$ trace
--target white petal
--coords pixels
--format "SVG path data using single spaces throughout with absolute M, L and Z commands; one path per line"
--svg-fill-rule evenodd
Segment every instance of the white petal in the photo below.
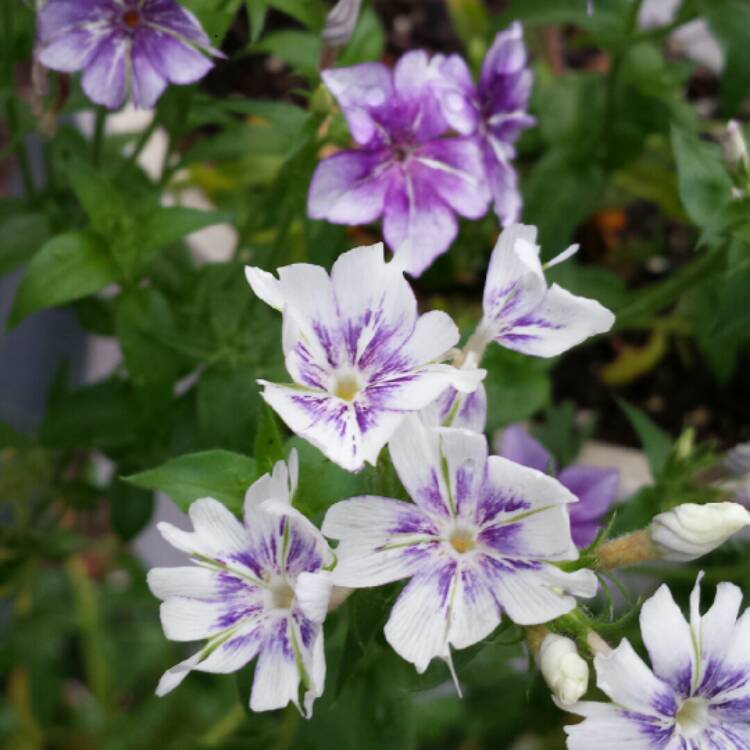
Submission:
M 553 267 L 567 260 L 575 255 L 578 251 L 580 246 L 577 244 L 573 244 L 545 264 L 545 269 Z
M 598 677 L 597 684 L 615 703 L 630 711 L 634 711 L 650 716 L 664 716 L 658 709 L 665 697 L 668 703 L 675 698 L 672 689 L 656 677 L 633 649 L 628 640 L 624 640 L 607 655 L 597 654 L 595 658 L 595 665 Z
M 640 615 L 641 632 L 655 674 L 675 687 L 684 687 L 684 694 L 688 694 L 693 684 L 694 670 L 694 648 L 690 628 L 681 611 L 674 601 L 670 592 L 666 585 L 662 585 L 653 596 L 644 603 Z
M 483 575 L 481 569 L 476 566 L 466 565 L 456 577 L 456 587 L 452 599 L 450 611 L 449 643 L 457 649 L 462 649 L 481 641 L 493 632 L 501 621 L 501 609 L 491 583 Z
M 272 472 L 263 475 L 246 490 L 243 506 L 245 525 L 252 528 L 255 516 L 261 504 L 271 499 L 287 504 L 291 502 L 292 488 L 289 471 L 286 462 L 278 461 L 274 466 Z
M 475 509 L 485 477 L 485 468 L 488 450 L 486 438 L 482 435 L 471 431 L 454 428 L 439 428 L 439 437 L 441 461 L 445 465 L 451 502 L 456 514 L 465 518 L 473 520 L 475 516 Z
M 419 673 L 424 672 L 432 659 L 436 657 L 449 658 L 449 650 L 447 638 L 448 630 L 447 609 L 453 582 L 453 567 L 446 565 L 416 576 L 410 581 L 401 593 L 392 610 L 384 631 L 386 639 L 393 649 L 403 658 L 413 663 Z
M 295 596 L 301 610 L 306 617 L 316 622 L 323 622 L 326 616 L 333 582 L 331 574 L 327 571 L 319 571 L 314 573 L 304 572 L 297 577 L 295 588 Z
M 254 711 L 262 711 L 283 708 L 290 702 L 298 706 L 298 693 L 300 678 L 288 633 L 288 623 L 283 633 L 279 632 L 280 625 L 276 626 L 273 633 L 266 642 L 258 658 L 250 700 L 250 708 Z
M 277 278 L 270 273 L 262 269 L 255 267 L 245 266 L 245 276 L 254 293 L 263 301 L 271 307 L 277 310 L 282 311 L 284 307 L 285 300 L 280 283 Z
M 743 596 L 742 591 L 734 584 L 723 582 L 718 585 L 714 601 L 709 610 L 701 617 L 699 622 L 693 622 L 692 627 L 701 651 L 703 672 L 711 665 L 725 661 L 735 628 Z M 700 579 L 694 588 L 699 589 L 700 585 Z
M 172 597 L 161 603 L 160 609 L 160 618 L 165 635 L 169 640 L 180 641 L 195 641 L 210 637 L 223 629 L 219 623 L 222 611 L 220 603 L 206 601 L 185 597 Z
M 502 606 L 513 621 L 521 625 L 529 625 L 547 622 L 571 611 L 577 604 L 575 596 L 587 598 L 591 597 L 596 593 L 598 582 L 593 572 L 588 570 L 580 570 L 573 573 L 566 573 L 553 566 L 544 564 L 540 569 L 530 569 L 500 570 L 496 578 L 495 591 Z
M 216 573 L 211 570 L 197 566 L 183 566 L 167 568 L 154 568 L 149 571 L 147 578 L 147 582 L 152 593 L 161 600 L 173 597 L 215 598 L 219 590 Z
M 433 310 L 420 316 L 417 322 L 411 337 L 402 350 L 403 355 L 408 358 L 416 365 L 441 361 L 446 355 L 457 343 L 460 337 L 459 330 L 449 315 L 441 311 Z
M 536 228 L 520 224 L 514 224 L 505 228 L 498 239 L 491 257 L 484 288 L 483 307 L 485 320 L 489 323 L 499 325 L 528 313 L 540 304 L 544 296 L 547 286 L 539 258 L 539 249 L 536 243 Z
M 566 710 L 586 716 L 586 720 L 581 723 L 565 727 L 568 750 L 601 750 L 608 748 L 623 750 L 672 750 L 671 746 L 665 746 L 661 743 L 653 745 L 644 738 L 643 725 L 638 723 L 614 705 L 594 702 L 580 702 L 572 706 L 564 706 Z
M 157 696 L 162 697 L 170 692 L 178 686 L 199 662 L 201 657 L 202 651 L 200 651 L 182 662 L 169 669 L 162 675 L 155 691 Z
M 540 305 L 514 321 L 511 327 L 505 332 L 501 333 L 497 340 L 505 346 L 525 354 L 544 357 L 556 356 L 594 335 L 608 331 L 613 325 L 615 318 L 612 312 L 595 300 L 576 296 L 553 283 Z

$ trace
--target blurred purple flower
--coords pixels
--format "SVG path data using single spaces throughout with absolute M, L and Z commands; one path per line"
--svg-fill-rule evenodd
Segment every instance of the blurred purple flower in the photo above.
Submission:
M 433 85 L 444 117 L 457 132 L 467 135 L 474 134 L 482 152 L 483 164 L 497 215 L 504 226 L 517 221 L 521 211 L 521 203 L 516 174 L 511 162 L 516 156 L 514 145 L 522 130 L 533 125 L 536 121 L 527 112 L 533 77 L 528 65 L 521 24 L 516 22 L 497 34 L 493 43 L 483 62 L 478 84 L 474 86 L 468 67 L 460 55 L 436 56 L 432 64 L 436 74 Z
M 338 101 L 358 148 L 341 152 L 319 163 L 311 183 L 308 198 L 308 212 L 311 217 L 341 224 L 367 224 L 383 215 L 383 234 L 402 268 L 417 277 L 441 254 L 447 250 L 457 233 L 456 215 L 477 219 L 485 213 L 490 198 L 478 143 L 471 137 L 441 138 L 450 126 L 432 86 L 441 78 L 424 51 L 412 51 L 403 56 L 392 71 L 379 63 L 368 63 L 322 72 L 323 81 Z
M 558 481 L 579 498 L 579 503 L 568 505 L 573 541 L 580 547 L 588 546 L 594 540 L 599 529 L 601 520 L 615 501 L 618 489 L 620 474 L 617 469 L 582 465 L 570 466 L 557 473 L 554 460 L 545 448 L 520 425 L 512 425 L 504 430 L 496 445 L 497 452 L 502 456 L 523 465 L 557 477 Z
M 48 68 L 63 72 L 83 71 L 82 87 L 92 101 L 112 109 L 120 107 L 129 92 L 136 107 L 152 108 L 168 84 L 189 84 L 201 79 L 214 64 L 201 53 L 219 56 L 196 18 L 173 0 L 49 0 L 38 14 L 38 59 Z

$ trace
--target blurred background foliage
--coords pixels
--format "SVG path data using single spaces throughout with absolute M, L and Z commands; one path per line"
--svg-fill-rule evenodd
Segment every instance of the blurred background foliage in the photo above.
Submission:
M 458 700 L 441 663 L 420 677 L 385 646 L 381 628 L 396 590 L 358 592 L 327 621 L 328 686 L 309 723 L 288 711 L 250 716 L 245 709 L 251 676 L 193 675 L 167 699 L 152 695 L 160 673 L 180 659 L 184 649 L 165 641 L 140 562 L 129 545 L 151 519 L 156 489 L 167 493 L 182 509 L 206 493 L 238 508 L 247 485 L 293 444 L 301 454 L 301 509 L 316 520 L 334 500 L 379 488 L 374 470 L 350 476 L 280 428 L 259 398 L 256 378 L 282 378 L 279 318 L 249 292 L 241 268 L 248 262 L 270 268 L 301 260 L 328 266 L 345 248 L 381 239 L 375 227 L 351 229 L 308 220 L 305 209 L 308 182 L 320 155 L 348 144 L 348 130 L 320 81 L 320 67 L 335 60 L 319 39 L 328 6 L 321 0 L 185 0 L 228 57 L 198 86 L 170 88 L 160 101 L 152 124 L 140 132 L 84 136 L 75 117 L 91 108 L 74 79 L 50 73 L 43 99 L 28 83 L 35 25 L 32 3 L 3 0 L 1 97 L 6 125 L 0 157 L 21 176 L 24 197 L 0 197 L 0 277 L 25 267 L 6 324 L 21 331 L 39 310 L 66 305 L 86 335 L 117 340 L 123 361 L 101 381 L 80 383 L 80 361 L 63 361 L 50 376 L 46 408 L 37 426 L 0 422 L 0 670 L 4 699 L 0 708 L 0 736 L 9 748 L 97 749 L 156 748 L 561 748 L 563 720 L 527 659 L 516 628 L 509 625 L 455 659 L 466 697 Z M 337 65 L 395 58 L 409 48 L 463 53 L 476 71 L 496 32 L 515 19 L 523 21 L 536 75 L 531 110 L 538 122 L 519 143 L 524 222 L 538 225 L 546 259 L 576 240 L 583 250 L 548 275 L 573 292 L 596 298 L 618 314 L 611 334 L 554 361 L 535 360 L 496 347 L 487 355 L 490 431 L 533 418 L 535 433 L 564 465 L 574 461 L 585 436 L 645 448 L 654 479 L 617 512 L 614 531 L 637 529 L 659 511 L 683 502 L 722 498 L 707 480 L 725 449 L 750 437 L 748 345 L 750 338 L 750 175 L 727 163 L 718 144 L 728 118 L 747 119 L 750 88 L 750 5 L 743 0 L 681 0 L 672 19 L 644 27 L 641 0 L 595 0 L 590 14 L 584 0 L 374 0 L 365 3 L 350 43 L 334 56 Z M 492 216 L 464 224 L 451 250 L 414 284 L 423 302 L 448 310 L 467 332 L 479 317 L 484 272 L 498 229 Z M 237 231 L 233 253 L 221 262 L 198 262 L 184 240 L 191 231 L 226 222 Z M 698 20 L 713 34 L 725 63 L 721 73 L 689 58 L 670 35 Z M 709 581 L 731 580 L 750 588 L 748 557 L 737 542 L 705 562 Z M 634 604 L 619 597 L 616 614 L 603 598 L 593 607 L 608 638 L 638 637 L 631 619 L 616 620 Z M 136 159 L 157 127 L 168 134 L 167 157 L 155 177 L 141 170 Z M 697 570 L 685 567 L 637 572 L 631 580 L 646 591 L 658 575 L 686 594 Z M 209 199 L 211 211 L 163 204 L 162 196 L 197 188 Z

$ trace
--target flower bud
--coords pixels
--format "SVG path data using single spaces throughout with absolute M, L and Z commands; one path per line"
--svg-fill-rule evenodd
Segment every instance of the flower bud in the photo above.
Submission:
M 696 559 L 714 550 L 735 533 L 746 526 L 750 525 L 750 512 L 740 504 L 731 502 L 699 504 L 687 503 L 679 506 L 670 511 L 657 515 L 653 520 L 651 526 L 651 538 L 663 560 L 684 562 Z
M 537 658 L 540 669 L 547 684 L 561 705 L 568 706 L 577 702 L 586 692 L 588 688 L 589 670 L 587 662 L 580 656 L 574 642 L 569 638 L 555 634 L 550 634 L 544 639 L 539 650 Z
M 330 47 L 343 47 L 348 43 L 356 26 L 360 10 L 361 0 L 340 0 L 328 14 L 322 34 L 323 39 Z
M 748 170 L 748 154 L 746 144 L 742 130 L 738 122 L 734 120 L 730 120 L 720 138 L 722 148 L 724 156 L 726 162 L 732 170 Z

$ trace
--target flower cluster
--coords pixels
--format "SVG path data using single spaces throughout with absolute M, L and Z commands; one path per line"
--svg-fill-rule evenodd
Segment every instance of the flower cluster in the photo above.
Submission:
M 152 108 L 169 83 L 188 84 L 203 78 L 213 65 L 205 54 L 216 56 L 222 54 L 211 47 L 210 41 L 195 17 L 173 0 L 49 0 L 38 13 L 38 59 L 45 67 L 62 72 L 84 71 L 81 85 L 91 100 L 111 109 L 119 108 L 129 94 L 135 107 Z
M 521 210 L 516 175 L 511 163 L 515 154 L 513 145 L 521 130 L 534 122 L 526 112 L 532 82 L 519 23 L 498 34 L 484 61 L 478 84 L 474 83 L 465 61 L 458 55 L 429 57 L 424 51 L 408 51 L 392 70 L 376 62 L 323 71 L 323 80 L 340 105 L 358 148 L 333 155 L 319 164 L 309 188 L 308 211 L 311 217 L 343 224 L 365 224 L 383 216 L 383 236 L 407 273 L 419 275 L 450 246 L 457 233 L 456 215 L 475 219 L 484 215 L 491 199 L 503 225 L 517 221 Z

